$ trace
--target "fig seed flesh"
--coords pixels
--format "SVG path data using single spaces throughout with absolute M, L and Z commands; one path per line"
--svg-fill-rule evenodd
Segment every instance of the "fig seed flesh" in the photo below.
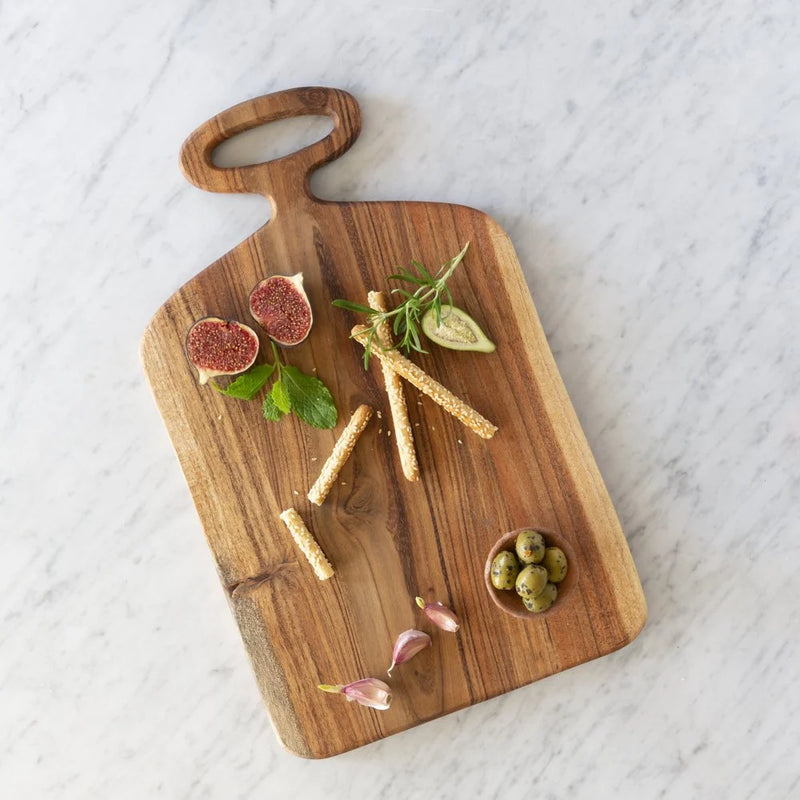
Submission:
M 302 272 L 292 276 L 273 275 L 260 282 L 251 293 L 249 303 L 251 315 L 262 326 L 273 341 L 280 345 L 291 346 L 301 343 L 309 334 L 313 321 L 312 311 L 306 294 L 303 288 L 303 279 Z
M 189 330 L 186 340 L 186 354 L 189 361 L 198 371 L 199 384 L 204 384 L 212 377 L 223 375 L 233 375 L 246 371 L 255 361 L 259 348 L 258 335 L 251 328 L 236 321 L 230 321 L 215 317 L 206 317 L 195 323 Z

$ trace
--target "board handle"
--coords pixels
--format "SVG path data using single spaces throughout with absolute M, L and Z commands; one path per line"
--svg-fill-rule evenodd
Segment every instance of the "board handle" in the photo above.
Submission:
M 359 134 L 361 127 L 360 107 L 353 96 L 342 90 L 324 87 L 304 87 L 275 92 L 240 103 L 222 112 L 200 125 L 185 141 L 180 151 L 180 167 L 187 180 L 197 187 L 208 191 L 230 193 L 257 193 L 269 198 L 277 205 L 297 199 L 299 194 L 311 200 L 310 175 L 318 167 L 335 159 L 349 149 Z M 270 161 L 240 167 L 218 167 L 212 161 L 213 150 L 224 141 L 238 134 L 266 123 L 303 115 L 326 115 L 332 118 L 334 126 L 330 134 L 318 141 L 293 153 Z

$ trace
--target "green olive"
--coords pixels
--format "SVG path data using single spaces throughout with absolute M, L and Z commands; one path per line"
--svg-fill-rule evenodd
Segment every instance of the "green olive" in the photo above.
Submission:
M 519 533 L 516 539 L 516 553 L 521 563 L 526 565 L 531 564 L 537 564 L 541 562 L 544 556 L 545 550 L 545 540 L 541 533 L 531 530 L 527 530 Z
M 563 551 L 557 547 L 546 548 L 542 564 L 546 570 L 549 581 L 553 583 L 558 583 L 564 580 L 567 574 L 568 568 L 567 558 Z
M 517 577 L 515 587 L 518 594 L 523 597 L 533 597 L 541 593 L 547 584 L 547 571 L 542 567 L 538 565 L 528 565 L 521 571 Z
M 516 579 L 520 569 L 520 565 L 516 556 L 512 551 L 504 550 L 498 553 L 492 561 L 491 570 L 491 580 L 494 587 L 503 590 L 510 590 L 514 588 Z
M 527 596 L 523 596 L 522 601 L 525 607 L 530 611 L 534 613 L 539 613 L 546 610 L 552 606 L 556 599 L 558 594 L 558 590 L 555 584 L 551 583 L 547 583 L 543 591 L 538 595 L 533 597 Z

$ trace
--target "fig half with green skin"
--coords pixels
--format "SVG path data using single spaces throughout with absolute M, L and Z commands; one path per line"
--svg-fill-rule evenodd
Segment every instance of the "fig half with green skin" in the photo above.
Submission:
M 428 339 L 441 346 L 449 349 L 490 353 L 496 349 L 494 343 L 490 341 L 475 321 L 464 311 L 454 306 L 442 304 L 438 322 L 435 309 L 429 309 L 422 318 L 422 329 Z
M 302 272 L 292 276 L 273 275 L 259 282 L 250 294 L 249 307 L 253 318 L 262 326 L 273 341 L 282 346 L 294 346 L 305 340 L 309 333 L 313 322 L 312 310 L 307 296 L 303 288 L 303 277 Z
M 255 331 L 249 327 L 236 321 L 229 321 L 215 317 L 206 317 L 196 322 L 189 330 L 186 340 L 186 352 L 188 360 L 197 369 L 199 384 L 206 384 L 210 378 L 225 375 L 233 375 L 246 371 L 255 362 L 259 349 L 259 339 Z

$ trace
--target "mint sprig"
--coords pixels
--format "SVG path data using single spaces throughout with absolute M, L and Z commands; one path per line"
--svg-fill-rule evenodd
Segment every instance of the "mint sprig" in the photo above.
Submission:
M 262 390 L 274 373 L 275 379 L 262 404 L 262 413 L 266 420 L 276 422 L 293 412 L 305 423 L 320 429 L 329 429 L 335 426 L 338 416 L 336 405 L 330 391 L 320 379 L 303 373 L 296 367 L 284 364 L 273 341 L 272 346 L 275 362 L 255 366 L 238 377 L 226 387 L 222 388 L 212 381 L 214 388 L 224 395 L 243 400 L 252 400 Z

